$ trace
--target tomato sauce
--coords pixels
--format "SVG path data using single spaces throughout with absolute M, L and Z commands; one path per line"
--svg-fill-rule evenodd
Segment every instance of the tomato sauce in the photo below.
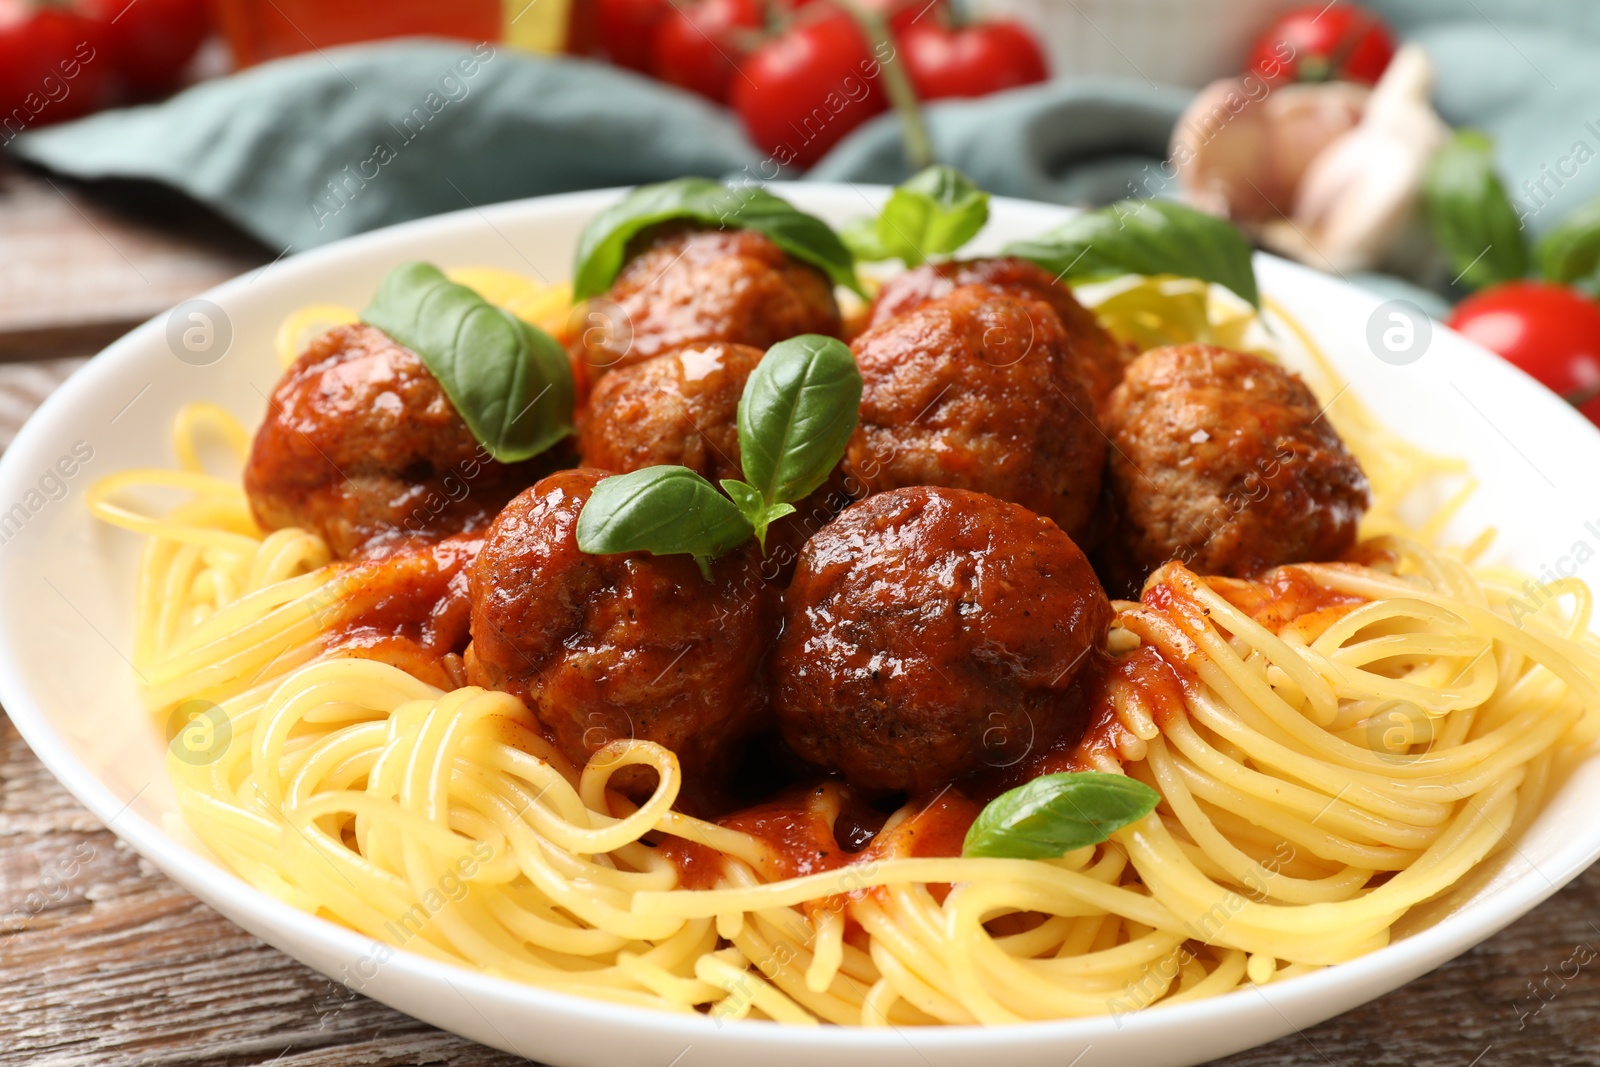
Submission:
M 960 856 L 968 830 L 983 807 L 954 787 L 948 787 L 919 805 L 918 810 L 892 828 L 878 835 L 860 855 L 860 862 L 895 857 L 935 858 Z
M 656 845 L 657 850 L 676 867 L 679 877 L 679 886 L 684 889 L 697 890 L 713 888 L 723 873 L 723 855 L 711 846 L 664 834 Z
M 467 588 L 469 566 L 483 543 L 481 535 L 462 534 L 424 545 L 405 545 L 378 557 L 349 564 L 345 579 L 354 585 L 328 635 L 329 652 L 388 662 L 429 683 L 447 689 L 466 684 L 460 658 L 469 641 L 470 609 Z
M 1137 701 L 1160 729 L 1184 715 L 1187 686 L 1193 683 L 1154 647 L 1145 645 L 1105 664 L 1088 683 L 1093 696 L 1094 718 L 1070 757 L 1054 770 L 1071 771 L 1091 769 L 1108 758 L 1120 761 L 1120 750 L 1133 736 L 1117 714 L 1115 702 L 1119 689 L 1124 700 Z
M 1333 590 L 1318 584 L 1302 569 L 1292 566 L 1275 568 L 1261 579 L 1249 580 L 1218 578 L 1207 579 L 1211 588 L 1231 604 L 1249 615 L 1265 628 L 1276 633 L 1306 616 L 1315 615 L 1328 623 L 1367 601 L 1362 597 Z
M 982 806 L 952 786 L 927 798 L 907 804 L 914 812 L 887 831 L 882 830 L 889 816 L 838 779 L 826 779 L 787 789 L 774 798 L 722 817 L 718 824 L 762 840 L 771 849 L 770 867 L 759 872 L 768 880 L 794 878 L 895 857 L 959 857 L 967 832 Z M 684 888 L 707 888 L 721 872 L 719 855 L 705 845 L 666 836 L 658 847 L 677 866 Z
M 718 824 L 760 838 L 772 848 L 777 866 L 769 875 L 779 878 L 799 877 L 838 868 L 850 862 L 851 856 L 836 840 L 834 826 L 849 791 L 838 783 L 825 782 L 810 786 L 787 789 L 771 800 L 723 817 Z

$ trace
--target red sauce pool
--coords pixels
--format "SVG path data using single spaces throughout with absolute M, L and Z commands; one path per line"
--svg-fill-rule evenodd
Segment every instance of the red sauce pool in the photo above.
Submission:
M 696 890 L 713 888 L 723 872 L 722 854 L 709 846 L 677 837 L 663 835 L 656 847 L 678 870 L 680 888 Z
M 811 785 L 789 789 L 773 799 L 723 817 L 718 824 L 754 836 L 772 847 L 774 868 L 760 872 L 768 880 L 793 878 L 894 857 L 959 857 L 967 832 L 982 806 L 952 786 L 908 806 L 916 810 L 890 830 L 878 832 L 888 818 L 837 780 L 829 779 Z M 673 837 L 663 837 L 658 847 L 677 866 L 684 888 L 709 888 L 721 872 L 719 855 L 707 846 Z M 837 813 L 830 827 L 829 814 L 837 805 Z M 845 847 L 863 841 L 864 847 Z
M 1316 584 L 1305 571 L 1292 565 L 1275 568 L 1261 579 L 1249 580 L 1218 578 L 1207 579 L 1211 588 L 1231 604 L 1249 615 L 1265 628 L 1275 633 L 1303 617 L 1327 612 L 1327 622 L 1366 602 L 1365 598 L 1332 590 Z
M 458 659 L 469 641 L 470 605 L 467 594 L 468 568 L 482 545 L 482 535 L 451 535 L 433 544 L 404 546 L 374 558 L 351 563 L 345 574 L 355 589 L 328 637 L 331 652 L 388 662 L 439 688 L 454 688 L 466 683 Z

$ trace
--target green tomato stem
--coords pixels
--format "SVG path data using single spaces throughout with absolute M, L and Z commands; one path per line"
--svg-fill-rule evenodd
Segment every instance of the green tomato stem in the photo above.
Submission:
M 835 0 L 838 4 L 858 24 L 876 55 L 884 44 L 888 44 L 889 58 L 881 63 L 884 85 L 894 109 L 901 118 L 905 154 L 913 170 L 920 170 L 934 163 L 932 145 L 914 88 L 883 18 L 862 6 L 857 0 Z

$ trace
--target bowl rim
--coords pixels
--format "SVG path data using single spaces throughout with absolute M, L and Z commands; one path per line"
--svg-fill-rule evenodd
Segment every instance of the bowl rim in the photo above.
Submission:
M 1280 1034 L 1297 1028 L 1295 1019 L 1319 1021 L 1383 994 L 1479 944 L 1542 902 L 1600 858 L 1600 821 L 1571 835 L 1538 865 L 1524 858 L 1527 869 L 1491 893 L 1424 928 L 1361 957 L 1294 978 L 1177 1005 L 1156 1005 L 1138 1012 L 992 1026 L 946 1025 L 931 1027 L 795 1027 L 754 1020 L 729 1021 L 636 1008 L 499 978 L 396 948 L 382 966 L 415 981 L 560 1014 L 582 1025 L 620 1025 L 691 1043 L 721 1034 L 746 1046 L 777 1045 L 827 1050 L 889 1050 L 908 1043 L 948 1051 L 1034 1046 L 1042 1041 L 1092 1044 L 1116 1032 L 1145 1031 L 1151 1036 L 1181 1037 L 1191 1026 L 1241 1024 L 1265 1002 L 1282 1019 Z M 301 959 L 281 943 L 286 939 L 323 947 L 339 957 L 362 959 L 380 942 L 267 895 L 130 809 L 141 793 L 122 800 L 77 756 L 23 680 L 8 617 L 0 612 L 0 702 L 31 749 L 67 790 L 113 833 L 174 880 L 252 934 Z M 464 225 L 518 219 L 529 210 L 560 214 L 598 209 L 625 194 L 627 186 L 523 199 L 422 218 L 350 237 L 253 269 L 197 295 L 221 303 L 271 270 L 293 270 L 457 230 Z M 41 441 L 119 366 L 137 363 L 162 335 L 165 310 L 106 347 L 45 400 L 0 458 L 0 499 L 31 482 L 34 472 L 23 464 Z M 849 183 L 768 183 L 805 210 L 808 194 L 885 197 L 890 187 Z M 1347 291 L 1356 287 L 1259 251 L 1256 264 Z M 1070 217 L 1072 208 L 1015 198 L 993 197 L 993 209 Z M 1572 408 L 1546 392 L 1548 417 L 1586 423 Z M 1475 355 L 1532 384 L 1522 373 L 1462 339 Z M 16 551 L 8 544 L 0 544 L 0 561 Z

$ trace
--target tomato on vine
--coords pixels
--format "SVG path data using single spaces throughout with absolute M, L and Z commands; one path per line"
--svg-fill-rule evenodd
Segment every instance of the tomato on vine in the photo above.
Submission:
M 1307 5 L 1285 13 L 1258 37 L 1249 54 L 1245 70 L 1272 82 L 1292 81 L 1313 82 L 1340 80 L 1374 85 L 1396 53 L 1396 43 L 1386 24 L 1376 15 L 1353 3 Z
M 167 93 L 177 86 L 184 71 L 211 31 L 211 13 L 208 0 L 105 0 L 85 0 L 84 11 L 102 23 L 111 61 L 128 88 L 135 96 L 148 97 Z
M 874 48 L 854 18 L 841 9 L 817 1 L 804 6 L 787 32 L 764 43 L 750 54 L 731 83 L 730 103 L 740 116 L 752 141 L 781 165 L 807 167 L 816 162 L 846 134 L 888 107 L 887 92 L 881 83 L 884 63 L 891 58 L 886 41 Z
M 766 19 L 761 0 L 699 0 L 674 9 L 655 30 L 651 70 L 661 80 L 696 92 L 718 102 L 725 102 L 738 66 Z
M 674 9 L 671 0 L 596 0 L 594 12 L 595 30 L 599 43 L 614 64 L 642 72 L 649 71 L 656 32 Z
M 951 97 L 974 97 L 1044 81 L 1049 77 L 1046 57 L 1032 33 L 1019 22 L 997 21 L 963 26 L 947 25 L 934 16 L 914 21 L 898 34 L 912 81 L 919 99 L 927 100 Z
M 1590 420 L 1600 426 L 1600 305 L 1572 287 L 1547 282 L 1518 280 L 1487 288 L 1461 301 L 1450 317 L 1447 324 L 1468 338 L 1506 359 L 1577 407 Z
M 34 3 L 27 0 L 0 0 L 0 122 L 4 141 L 27 128 L 80 117 L 106 104 L 113 84 L 113 71 L 107 49 L 105 28 L 97 20 L 70 6 Z

